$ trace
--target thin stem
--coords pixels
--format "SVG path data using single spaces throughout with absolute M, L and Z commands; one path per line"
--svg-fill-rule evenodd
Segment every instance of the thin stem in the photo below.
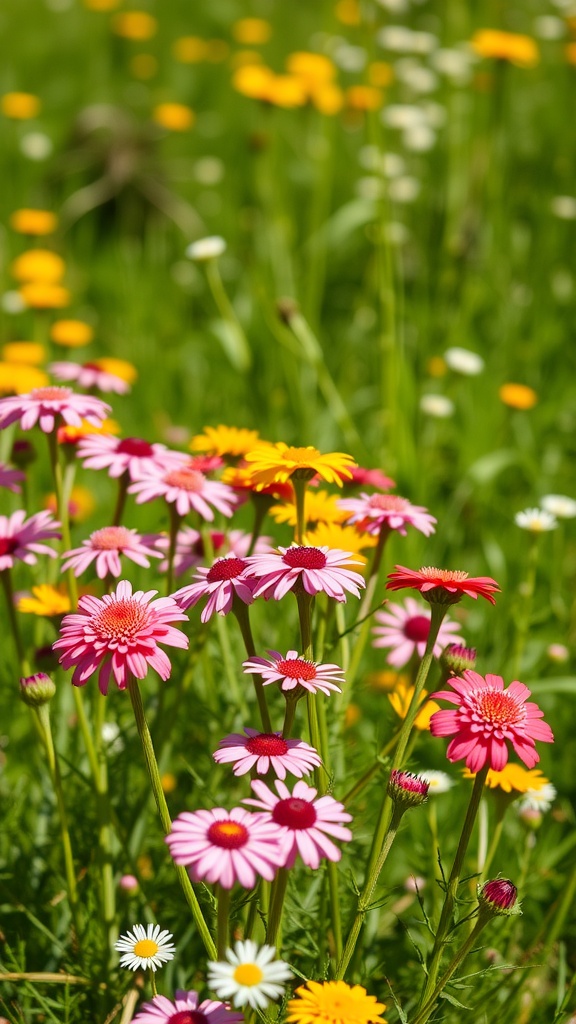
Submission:
M 223 959 L 229 944 L 230 923 L 229 919 L 231 891 L 218 884 L 217 927 L 217 951 L 219 960 Z
M 252 634 L 249 616 L 249 609 L 247 605 L 235 596 L 232 611 L 236 618 L 241 632 L 248 657 L 251 658 L 256 655 L 256 650 Z M 258 704 L 261 719 L 264 731 L 269 733 L 272 732 L 272 725 L 265 695 L 264 688 L 261 678 L 255 674 L 252 674 L 253 683 Z
M 505 815 L 510 805 L 513 801 L 508 798 L 497 800 L 496 818 L 489 847 L 485 857 L 482 861 L 479 856 L 478 863 L 478 867 L 480 874 L 478 881 L 483 882 L 486 878 L 501 838 Z
M 244 693 L 238 683 L 236 664 L 232 652 L 228 630 L 228 624 L 225 617 L 216 613 L 216 629 L 219 641 L 223 659 L 225 672 L 227 681 L 232 698 L 241 711 L 243 716 L 247 721 L 249 714 Z
M 9 620 L 20 669 L 21 675 L 25 677 L 30 675 L 30 667 L 25 652 L 14 602 L 14 594 L 10 568 L 0 571 L 0 576 L 5 595 Z
M 521 664 L 529 629 L 532 604 L 535 588 L 538 557 L 538 549 L 539 533 L 532 533 L 531 542 L 528 553 L 527 564 L 527 573 L 523 589 L 523 602 L 517 620 L 517 627 L 512 666 L 512 678 L 516 680 L 521 670 Z
M 152 992 L 153 996 L 157 996 L 157 988 L 155 976 L 155 971 L 151 968 L 149 972 L 150 982 Z
M 295 717 L 298 700 L 288 697 L 286 699 L 284 721 L 282 731 L 282 735 L 284 739 L 289 739 L 292 730 Z
M 386 542 L 392 531 L 385 522 L 381 527 L 371 566 L 366 588 L 359 609 L 356 624 L 362 623 L 360 633 L 355 643 L 347 673 L 348 686 L 351 686 L 356 676 L 369 635 L 371 624 L 371 608 L 378 580 L 380 568 Z
M 117 936 L 114 931 L 115 927 L 116 907 L 112 855 L 111 807 L 108 785 L 108 769 L 106 753 L 104 749 L 102 736 L 106 703 L 106 698 L 99 692 L 95 694 L 96 704 L 94 720 L 95 751 L 98 764 L 97 803 L 98 824 L 99 828 L 98 857 L 101 869 L 104 921 L 108 935 L 108 946 L 112 946 Z
M 177 511 L 174 504 L 169 504 L 170 518 L 169 545 L 166 585 L 166 591 L 167 595 L 171 594 L 173 590 L 174 576 L 174 563 L 176 548 L 178 531 L 183 518 Z
M 354 800 L 370 781 L 373 777 L 383 766 L 383 760 L 394 748 L 398 740 L 400 733 L 400 727 L 389 741 L 382 748 L 377 756 L 376 762 L 368 769 L 347 793 L 343 798 L 343 802 L 347 805 Z
M 126 471 L 118 478 L 118 490 L 115 508 L 112 523 L 115 527 L 121 523 L 127 497 L 127 491 L 130 480 L 128 471 Z
M 47 434 L 50 461 L 55 488 L 59 521 L 61 525 L 62 537 L 61 547 L 63 552 L 70 550 L 72 546 L 71 542 L 69 509 L 64 478 L 60 460 L 56 428 L 51 433 Z M 73 611 L 78 607 L 78 591 L 76 577 L 71 567 L 66 573 L 71 606 Z
M 280 868 L 272 886 L 268 924 L 266 935 L 266 944 L 275 945 L 279 931 L 288 879 L 288 868 Z
M 473 947 L 480 933 L 488 922 L 489 919 L 484 916 L 478 919 L 472 931 L 466 940 L 457 952 L 447 969 L 435 987 L 429 998 L 411 1024 L 426 1024 L 441 993 L 460 964 L 465 958 Z
M 298 476 L 294 474 L 291 479 L 294 495 L 296 514 L 295 543 L 299 545 L 303 545 L 303 538 L 306 528 L 305 505 L 305 498 L 308 479 Z
M 244 331 L 226 292 L 220 273 L 217 260 L 213 258 L 206 261 L 206 274 L 208 282 L 214 301 L 223 320 L 228 328 L 228 340 L 226 346 L 226 351 L 232 363 L 237 370 L 245 371 L 250 367 L 252 360 L 252 353 Z

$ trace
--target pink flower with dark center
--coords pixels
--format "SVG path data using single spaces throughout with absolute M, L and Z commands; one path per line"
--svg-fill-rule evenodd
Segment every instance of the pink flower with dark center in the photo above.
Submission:
M 284 658 L 279 651 L 269 650 L 272 659 L 256 657 L 243 662 L 243 668 L 246 673 L 260 675 L 265 686 L 279 681 L 282 691 L 289 691 L 299 686 L 311 693 L 321 692 L 328 696 L 330 691 L 341 692 L 341 687 L 336 684 L 345 682 L 341 667 L 334 664 L 318 664 L 300 657 L 297 651 L 289 650 Z
M 257 730 L 245 728 L 245 735 L 234 733 L 223 738 L 213 756 L 218 764 L 234 762 L 234 774 L 238 776 L 246 774 L 254 767 L 258 774 L 266 774 L 272 769 L 277 777 L 283 780 L 288 773 L 300 778 L 321 764 L 321 758 L 314 748 L 300 739 L 284 739 L 281 733 L 262 733 Z
M 350 467 L 351 475 L 351 480 L 344 480 L 344 488 L 363 486 L 373 487 L 383 491 L 389 490 L 396 486 L 395 481 L 384 474 L 378 469 L 371 469 L 358 466 Z
M 87 389 L 96 388 L 103 392 L 112 392 L 123 395 L 131 390 L 129 382 L 108 370 L 104 369 L 96 363 L 89 362 L 82 364 L 66 361 L 51 363 L 47 369 L 58 380 L 68 382 L 74 382 L 79 386 Z
M 66 559 L 62 566 L 63 571 L 72 568 L 76 576 L 81 575 L 95 560 L 97 576 L 103 580 L 108 574 L 118 578 L 122 573 L 120 555 L 124 555 L 137 564 L 146 568 L 150 566 L 149 558 L 161 558 L 161 554 L 142 543 L 142 537 L 136 530 L 118 526 L 109 526 L 93 532 L 87 540 L 83 541 L 82 546 L 64 553 L 62 557 Z
M 267 599 L 272 598 L 279 600 L 297 585 L 303 587 L 306 592 L 312 596 L 322 591 L 339 602 L 346 602 L 348 592 L 359 598 L 359 590 L 365 586 L 364 578 L 358 573 L 344 566 L 362 564 L 352 557 L 350 552 L 324 546 L 318 547 L 293 545 L 288 548 L 279 547 L 278 551 L 263 555 L 253 555 L 248 559 L 249 567 L 247 574 L 259 579 L 254 592 L 254 598 L 262 595 Z
M 430 729 L 434 736 L 454 736 L 447 749 L 447 758 L 453 762 L 465 758 L 468 769 L 475 774 L 481 770 L 487 762 L 494 771 L 502 771 L 508 760 L 507 741 L 527 767 L 532 769 L 540 759 L 535 749 L 535 741 L 553 742 L 554 738 L 550 727 L 542 721 L 543 713 L 535 703 L 526 701 L 531 692 L 522 682 L 514 681 L 505 690 L 502 677 L 488 673 L 485 678 L 474 671 L 466 670 L 461 677 L 450 678 L 449 682 L 453 690 L 437 691 L 431 697 L 447 700 L 457 705 L 457 709 L 437 711 L 431 716 Z
M 21 561 L 31 565 L 37 564 L 37 554 L 46 554 L 52 558 L 56 557 L 56 552 L 49 546 L 39 542 L 48 539 L 60 539 L 60 524 L 55 520 L 50 512 L 44 511 L 36 514 L 26 519 L 26 510 L 18 510 L 8 517 L 0 515 L 0 571 L 12 568 L 15 561 Z
M 118 583 L 116 591 L 99 599 L 91 595 L 80 597 L 77 613 L 66 615 L 62 622 L 60 638 L 53 645 L 54 650 L 63 650 L 59 660 L 65 669 L 75 666 L 72 683 L 78 686 L 84 685 L 92 675 L 99 671 L 99 689 L 107 695 L 111 673 L 120 689 L 125 689 L 130 675 L 141 680 L 147 675 L 149 667 L 153 668 L 164 681 L 171 675 L 171 662 L 158 644 L 187 649 L 189 640 L 181 630 L 173 627 L 170 623 L 187 619 L 185 614 L 171 597 L 151 600 L 158 591 L 138 591 L 133 594 L 131 582 L 123 580 Z
M 357 528 L 372 535 L 377 535 L 385 524 L 390 530 L 397 530 L 402 537 L 407 534 L 406 525 L 412 525 L 426 536 L 433 534 L 436 520 L 424 507 L 412 505 L 407 499 L 394 495 L 361 493 L 359 498 L 349 498 L 337 500 L 338 507 L 351 513 L 346 522 L 350 525 L 356 524 Z
M 112 412 L 110 406 L 94 396 L 76 394 L 68 387 L 48 386 L 41 388 L 33 389 L 29 394 L 9 397 L 0 400 L 0 430 L 19 420 L 21 430 L 31 430 L 38 422 L 42 432 L 51 433 L 61 420 L 72 426 L 80 427 L 83 419 L 97 426 Z
M 19 493 L 21 490 L 20 484 L 25 478 L 25 473 L 20 470 L 13 468 L 2 462 L 0 462 L 0 487 L 8 489 L 14 493 Z
M 119 478 L 126 472 L 133 482 L 147 471 L 159 473 L 166 472 L 167 467 L 183 465 L 188 462 L 187 454 L 170 450 L 161 444 L 153 444 L 138 438 L 128 438 L 122 439 L 110 434 L 92 434 L 80 439 L 77 451 L 78 458 L 82 459 L 85 469 L 108 469 L 108 475 L 113 478 Z
M 252 814 L 240 807 L 228 811 L 220 807 L 209 810 L 200 810 L 193 812 L 184 812 L 175 819 L 166 840 L 175 863 L 189 868 L 192 879 L 197 882 L 203 879 L 212 884 L 217 883 L 228 890 L 237 882 L 245 888 L 252 889 L 260 876 L 270 882 L 283 862 L 283 855 L 279 840 L 279 828 L 261 814 Z
M 134 1024 L 242 1024 L 245 1018 L 243 1014 L 232 1009 L 226 1004 L 220 1001 L 206 1000 L 199 1002 L 198 994 L 194 991 L 176 990 L 174 1003 L 163 995 L 155 995 L 151 1001 L 143 1004 L 136 1015 L 132 1020 Z
M 403 604 L 389 603 L 383 611 L 376 612 L 374 618 L 379 625 L 375 626 L 372 631 L 375 638 L 372 643 L 375 648 L 391 648 L 386 660 L 391 665 L 397 668 L 405 666 L 415 653 L 422 659 L 430 631 L 431 612 L 428 608 L 424 608 L 412 598 L 406 598 Z M 458 634 L 460 626 L 446 617 L 441 624 L 433 652 L 435 657 L 439 657 L 446 646 L 455 642 L 464 643 L 463 638 Z
M 469 577 L 467 572 L 462 571 L 443 570 L 431 567 L 424 567 L 417 571 L 397 565 L 394 572 L 388 575 L 387 589 L 396 590 L 409 588 L 419 590 L 428 601 L 442 603 L 457 603 L 464 594 L 475 599 L 480 595 L 494 605 L 495 601 L 492 593 L 501 591 L 496 581 L 488 577 Z
M 140 504 L 162 496 L 170 504 L 174 504 L 179 515 L 184 516 L 194 510 L 204 519 L 211 522 L 215 518 L 212 506 L 224 516 L 231 517 L 236 505 L 236 500 L 233 490 L 225 484 L 207 479 L 204 474 L 186 465 L 179 465 L 159 474 L 157 471 L 145 472 L 128 488 L 129 493 L 137 494 L 136 502 Z
M 262 809 L 262 819 L 275 824 L 278 829 L 279 841 L 283 856 L 283 866 L 292 868 L 299 853 L 307 867 L 317 868 L 322 857 L 335 862 L 341 860 L 341 850 L 331 841 L 330 836 L 344 842 L 352 840 L 352 832 L 341 823 L 352 821 L 352 816 L 345 810 L 344 805 L 327 795 L 316 800 L 317 790 L 300 780 L 296 783 L 292 794 L 283 781 L 277 780 L 275 786 L 278 796 L 273 793 L 263 781 L 257 780 L 250 785 L 259 799 L 247 799 L 242 802 Z
M 215 561 L 211 568 L 200 567 L 195 574 L 196 582 L 179 589 L 173 596 L 183 610 L 195 605 L 202 597 L 209 597 L 201 615 L 201 622 L 207 622 L 215 612 L 223 616 L 229 613 L 232 609 L 235 596 L 244 603 L 250 605 L 253 601 L 254 580 L 246 578 L 247 560 L 229 555 Z

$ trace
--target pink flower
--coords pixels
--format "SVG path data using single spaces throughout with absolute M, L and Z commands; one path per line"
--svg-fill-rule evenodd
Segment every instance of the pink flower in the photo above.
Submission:
M 58 380 L 68 382 L 74 382 L 80 387 L 88 389 L 95 388 L 103 392 L 114 392 L 121 395 L 130 392 L 130 384 L 123 378 L 109 371 L 105 370 L 96 363 L 90 362 L 83 364 L 67 361 L 60 361 L 49 365 L 48 370 Z
M 349 498 L 337 500 L 338 507 L 351 513 L 347 520 L 348 525 L 356 524 L 358 528 L 372 535 L 377 535 L 385 524 L 390 530 L 397 530 L 401 536 L 406 536 L 406 525 L 412 525 L 426 536 L 433 534 L 436 520 L 424 507 L 412 505 L 407 499 L 394 495 L 361 493 L 360 498 Z
M 263 680 L 263 685 L 280 682 L 282 691 L 289 691 L 299 686 L 311 693 L 321 692 L 327 695 L 332 691 L 342 692 L 337 683 L 344 683 L 342 669 L 334 664 L 318 664 L 300 657 L 295 650 L 289 650 L 284 658 L 278 651 L 270 650 L 271 659 L 256 657 L 243 662 L 243 670 L 249 674 L 259 674 Z
M 272 770 L 279 779 L 285 779 L 287 772 L 299 778 L 321 764 L 321 758 L 313 747 L 299 739 L 284 739 L 281 733 L 263 733 L 250 728 L 245 728 L 245 736 L 235 733 L 221 739 L 218 750 L 212 755 L 218 764 L 234 762 L 234 774 L 238 776 L 246 774 L 254 767 L 258 774 L 265 774 Z
M 465 758 L 468 769 L 475 774 L 488 762 L 493 771 L 502 771 L 508 760 L 507 740 L 511 743 L 515 752 L 528 768 L 532 768 L 540 759 L 535 749 L 535 741 L 553 742 L 554 738 L 550 727 L 542 721 L 543 713 L 534 702 L 525 702 L 531 691 L 521 682 L 515 680 L 505 690 L 502 677 L 490 673 L 484 678 L 475 671 L 466 670 L 461 677 L 450 678 L 449 682 L 453 689 L 434 693 L 432 697 L 447 700 L 457 705 L 457 710 L 436 711 L 431 717 L 430 730 L 434 736 L 454 736 L 447 749 L 447 757 L 453 762 Z
M 122 439 L 110 434 L 92 434 L 81 438 L 78 444 L 77 456 L 84 461 L 84 467 L 90 469 L 108 469 L 110 478 L 119 478 L 126 472 L 133 482 L 147 471 L 165 472 L 168 465 L 175 467 L 186 463 L 189 459 L 186 454 L 170 450 L 161 444 L 153 444 L 138 438 L 128 438 Z
M 350 488 L 359 486 L 379 488 L 379 490 L 386 491 L 396 486 L 395 481 L 384 474 L 378 469 L 370 469 L 359 466 L 351 467 L 351 480 L 344 482 L 344 488 Z
M 200 810 L 193 812 L 184 812 L 175 819 L 166 840 L 175 863 L 189 868 L 192 879 L 196 881 L 204 879 L 210 883 L 219 883 L 223 888 L 230 889 L 236 881 L 245 888 L 253 888 L 258 878 L 262 877 L 269 881 L 273 878 L 278 868 L 283 865 L 283 856 L 279 841 L 279 828 L 262 815 L 250 813 L 238 807 L 228 811 L 220 807 L 209 810 Z
M 25 478 L 25 473 L 17 469 L 15 469 L 0 461 L 0 487 L 8 489 L 14 493 L 19 493 L 21 490 L 20 484 Z
M 393 590 L 412 588 L 420 591 L 428 601 L 444 603 L 458 603 L 464 594 L 475 599 L 480 595 L 494 605 L 495 601 L 492 593 L 501 591 L 496 581 L 488 577 L 469 577 L 467 572 L 459 570 L 443 570 L 432 567 L 424 567 L 417 571 L 397 565 L 394 572 L 388 575 L 387 588 Z
M 186 649 L 189 639 L 178 629 L 171 626 L 171 622 L 185 620 L 186 616 L 171 597 L 150 600 L 158 591 L 138 591 L 133 594 L 131 582 L 123 580 L 118 583 L 116 591 L 100 599 L 88 594 L 80 598 L 77 613 L 66 615 L 62 622 L 60 638 L 54 643 L 53 648 L 64 650 L 59 662 L 67 669 L 76 665 L 71 683 L 82 686 L 99 670 L 99 687 L 102 694 L 107 694 L 111 673 L 120 689 L 125 689 L 130 675 L 140 679 L 146 678 L 149 666 L 153 668 L 163 680 L 169 679 L 172 664 L 158 643 Z
M 185 465 L 178 465 L 160 473 L 156 470 L 142 472 L 139 477 L 128 489 L 129 493 L 134 493 L 138 504 L 153 500 L 163 496 L 167 502 L 175 505 L 177 513 L 181 516 L 185 516 L 191 511 L 196 511 L 204 520 L 213 521 L 214 513 L 212 506 L 226 517 L 231 517 L 236 504 L 236 500 L 233 490 L 225 484 L 207 479 L 202 473 Z
M 311 596 L 323 591 L 339 602 L 346 602 L 346 591 L 359 598 L 359 588 L 365 587 L 365 581 L 359 573 L 342 567 L 361 563 L 351 557 L 352 553 L 338 549 L 331 549 L 327 546 L 316 547 L 292 545 L 288 548 L 279 547 L 277 552 L 261 555 L 253 555 L 248 560 L 249 564 L 248 575 L 256 577 L 259 581 L 254 591 L 254 597 L 262 596 L 279 600 L 298 583 Z
M 62 566 L 63 572 L 72 567 L 76 576 L 82 574 L 95 560 L 97 576 L 103 580 L 108 574 L 117 577 L 121 575 L 120 555 L 124 555 L 137 564 L 146 568 L 150 566 L 149 557 L 161 558 L 161 554 L 143 544 L 141 535 L 135 529 L 128 529 L 122 526 L 109 526 L 93 532 L 88 539 L 82 542 L 82 546 L 64 553 L 63 558 L 68 559 Z
M 283 856 L 283 866 L 290 868 L 294 865 L 298 852 L 307 866 L 317 868 L 322 857 L 334 861 L 340 861 L 341 851 L 327 836 L 346 842 L 352 840 L 352 832 L 341 823 L 352 821 L 352 816 L 346 812 L 343 805 L 330 796 L 324 796 L 316 800 L 317 790 L 308 786 L 301 780 L 297 782 L 291 794 L 283 781 L 277 780 L 275 786 L 278 797 L 261 781 L 256 779 L 251 785 L 259 800 L 247 799 L 242 802 L 263 809 L 262 819 L 275 824 L 279 831 L 279 840 Z
M 94 396 L 75 394 L 69 387 L 48 386 L 34 389 L 27 395 L 11 396 L 0 400 L 0 430 L 19 420 L 22 431 L 32 429 L 38 421 L 42 432 L 49 433 L 53 431 L 57 420 L 61 419 L 69 425 L 79 427 L 84 419 L 97 426 L 104 420 L 111 410 L 110 406 Z
M 186 571 L 199 565 L 204 560 L 205 554 L 204 542 L 201 533 L 188 525 L 183 525 L 177 534 L 175 555 L 173 568 L 175 576 L 180 576 Z M 244 558 L 249 550 L 251 541 L 251 535 L 239 529 L 235 529 L 225 533 L 221 531 L 211 531 L 210 538 L 214 553 L 218 554 L 224 551 L 239 558 Z M 152 542 L 158 550 L 167 555 L 169 548 L 169 538 L 167 534 L 154 536 L 153 542 L 152 537 L 147 537 L 148 542 Z M 253 549 L 255 553 L 267 553 L 272 550 L 271 537 L 259 536 Z M 160 564 L 159 568 L 161 572 L 166 572 L 168 566 L 167 557 Z
M 244 1020 L 244 1014 L 231 1009 L 227 1004 L 220 1001 L 204 1000 L 200 1004 L 198 994 L 194 991 L 176 990 L 174 1003 L 162 995 L 155 995 L 150 1002 L 143 1004 L 136 1016 L 132 1019 L 134 1024 L 241 1024 Z
M 173 596 L 181 608 L 186 609 L 196 604 L 201 598 L 207 596 L 208 600 L 201 614 L 201 622 L 207 622 L 215 612 L 223 616 L 232 610 L 234 598 L 238 597 L 243 603 L 250 605 L 253 601 L 254 581 L 246 578 L 247 560 L 230 555 L 216 560 L 211 568 L 202 567 L 197 570 L 195 577 L 197 582 L 179 589 Z
M 412 598 L 406 598 L 403 604 L 388 603 L 384 611 L 375 612 L 374 618 L 380 625 L 374 627 L 372 631 L 376 638 L 372 643 L 375 648 L 392 648 L 386 659 L 389 664 L 397 668 L 405 666 L 416 652 L 420 659 L 424 653 L 430 629 L 431 614 L 430 610 L 421 606 Z M 434 657 L 439 657 L 445 647 L 452 643 L 464 643 L 463 639 L 458 633 L 460 627 L 448 618 L 444 618 L 433 651 Z
M 53 558 L 56 557 L 56 552 L 47 545 L 38 542 L 47 539 L 60 538 L 60 524 L 54 520 L 51 512 L 45 511 L 36 514 L 26 519 L 26 510 L 18 510 L 8 517 L 0 515 L 0 571 L 12 568 L 16 559 L 30 565 L 36 564 L 36 554 L 46 554 Z

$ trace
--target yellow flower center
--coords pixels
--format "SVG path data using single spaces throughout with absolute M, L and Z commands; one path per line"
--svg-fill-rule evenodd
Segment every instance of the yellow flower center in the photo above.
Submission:
M 139 957 L 145 958 L 149 958 L 158 953 L 159 947 L 157 943 L 150 939 L 144 939 L 138 941 L 134 946 L 134 954 Z
M 258 984 L 263 980 L 264 975 L 261 969 L 256 964 L 241 964 L 235 970 L 232 979 L 241 985 L 250 987 Z
M 287 461 L 298 463 L 304 465 L 309 465 L 311 459 L 315 459 L 320 456 L 320 452 L 312 446 L 308 447 L 288 447 L 282 454 L 282 458 Z

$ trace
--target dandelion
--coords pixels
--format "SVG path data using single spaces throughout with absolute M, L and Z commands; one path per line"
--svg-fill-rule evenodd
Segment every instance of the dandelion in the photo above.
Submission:
M 548 532 L 554 530 L 558 525 L 556 517 L 550 512 L 543 509 L 535 508 L 529 508 L 515 514 L 514 520 L 517 526 L 532 533 Z
M 3 114 L 7 117 L 16 120 L 27 120 L 35 118 L 40 112 L 41 104 L 39 98 L 33 94 L 22 92 L 10 92 L 4 94 L 0 99 L 0 108 Z
M 139 480 L 146 473 L 161 473 L 166 471 L 167 466 L 182 467 L 189 459 L 184 453 L 172 451 L 157 443 L 152 444 L 139 438 L 130 437 L 122 439 L 111 434 L 91 435 L 80 440 L 77 453 L 78 458 L 82 460 L 85 468 L 92 469 L 108 469 L 108 475 L 113 478 L 120 478 L 125 472 L 132 481 Z
M 269 650 L 270 659 L 255 657 L 243 662 L 243 668 L 246 673 L 261 675 L 264 685 L 278 682 L 283 691 L 288 692 L 299 686 L 313 694 L 319 691 L 328 696 L 330 692 L 342 692 L 337 683 L 345 683 L 341 668 L 334 664 L 318 664 L 300 657 L 295 650 L 289 650 L 284 657 L 277 651 Z
M 208 984 L 220 998 L 231 1000 L 236 1007 L 248 1005 L 256 1009 L 265 1009 L 271 1000 L 278 1000 L 284 992 L 285 984 L 293 975 L 285 961 L 275 959 L 276 948 L 268 945 L 258 947 L 256 943 L 250 940 L 235 942 L 234 949 L 226 950 L 226 960 L 218 962 L 210 961 L 208 965 Z
M 254 768 L 257 774 L 265 775 L 270 771 L 274 772 L 277 778 L 284 780 L 288 773 L 300 778 L 310 772 L 321 764 L 321 759 L 316 750 L 301 739 L 285 739 L 281 733 L 263 733 L 250 728 L 244 728 L 245 735 L 234 733 L 223 738 L 213 756 L 217 764 L 234 763 L 233 771 L 236 776 L 244 775 Z
M 150 566 L 149 558 L 162 558 L 161 554 L 142 543 L 142 537 L 136 530 L 118 526 L 108 526 L 93 532 L 87 540 L 83 541 L 81 547 L 65 552 L 62 557 L 66 560 L 62 566 L 62 571 L 73 570 L 75 575 L 80 576 L 94 561 L 97 575 L 102 580 L 108 575 L 120 577 L 121 571 L 120 555 L 125 556 L 135 563 L 146 568 Z
M 387 588 L 393 590 L 409 588 L 419 590 L 428 601 L 448 604 L 457 602 L 465 595 L 477 599 L 480 595 L 494 605 L 495 600 L 492 594 L 501 590 L 495 580 L 488 577 L 469 577 L 465 571 L 442 570 L 431 567 L 424 567 L 417 571 L 396 565 L 394 572 L 388 575 Z
M 120 965 L 135 971 L 139 969 L 155 971 L 165 963 L 173 959 L 176 949 L 171 941 L 173 937 L 169 931 L 160 929 L 159 925 L 148 924 L 146 928 L 142 925 L 136 923 L 132 930 L 121 936 L 114 946 L 117 951 L 121 953 Z
M 324 481 L 342 486 L 342 479 L 351 477 L 351 468 L 356 464 L 350 455 L 338 452 L 323 455 L 315 447 L 291 447 L 282 442 L 275 444 L 263 445 L 245 454 L 246 461 L 249 465 L 253 483 L 257 485 L 265 485 L 278 482 L 285 482 L 296 474 L 302 479 L 310 479 L 317 473 Z
M 253 604 L 255 580 L 247 578 L 246 573 L 249 566 L 248 560 L 230 554 L 215 561 L 210 568 L 202 567 L 198 569 L 195 575 L 196 582 L 182 588 L 173 595 L 179 606 L 185 609 L 195 605 L 202 597 L 209 597 L 201 615 L 201 622 L 207 622 L 215 612 L 223 616 L 232 610 L 235 597 L 247 605 Z
M 371 644 L 377 648 L 391 648 L 385 660 L 396 668 L 401 668 L 408 664 L 413 656 L 423 657 L 430 630 L 431 618 L 431 611 L 421 606 L 413 598 L 406 598 L 402 604 L 391 603 L 387 604 L 385 610 L 375 612 L 374 619 L 378 624 L 372 630 L 374 638 Z M 434 657 L 439 658 L 447 644 L 464 643 L 463 638 L 458 635 L 459 625 L 446 617 L 441 624 L 433 650 Z
M 151 38 L 156 34 L 158 25 L 157 19 L 145 11 L 135 10 L 118 13 L 113 19 L 111 25 L 113 32 L 120 36 L 133 41 L 145 41 Z
M 154 996 L 152 1000 L 142 1005 L 133 1020 L 133 1024 L 241 1024 L 244 1020 L 243 1014 L 235 1012 L 222 1002 L 205 999 L 200 1003 L 198 994 L 194 991 L 176 990 L 174 1002 L 161 995 Z
M 183 464 L 160 473 L 155 467 L 151 469 L 142 469 L 140 475 L 128 488 L 128 492 L 135 494 L 137 505 L 163 496 L 169 504 L 173 504 L 178 515 L 182 517 L 195 510 L 203 519 L 212 522 L 214 518 L 213 507 L 224 516 L 231 517 L 236 503 L 234 492 L 225 484 L 207 479 L 204 474 Z
M 51 250 L 43 249 L 29 249 L 16 258 L 11 265 L 10 269 L 13 277 L 20 282 L 42 282 L 48 284 L 58 284 L 64 275 L 66 267 L 63 259 L 56 253 Z
M 517 383 L 506 383 L 501 386 L 499 390 L 499 395 L 500 399 L 503 403 L 511 408 L 519 410 L 530 410 L 538 403 L 538 395 L 533 389 L 526 385 Z
M 538 47 L 535 41 L 529 36 L 492 29 L 480 29 L 474 35 L 470 43 L 471 49 L 481 57 L 508 61 L 520 67 L 529 68 L 538 64 L 540 57 Z
M 22 208 L 15 211 L 10 215 L 9 223 L 12 229 L 21 234 L 36 236 L 42 236 L 52 234 L 56 229 L 58 225 L 58 218 L 53 212 L 45 210 L 39 209 Z
M 54 520 L 50 512 L 45 511 L 37 513 L 26 520 L 26 510 L 18 510 L 10 516 L 0 516 L 0 572 L 12 568 L 16 561 L 21 561 L 29 565 L 36 565 L 38 554 L 45 554 L 52 558 L 56 557 L 56 552 L 50 547 L 40 541 L 60 538 L 60 524 Z
M 424 507 L 414 506 L 406 499 L 394 495 L 361 493 L 359 498 L 346 498 L 338 501 L 338 507 L 352 514 L 347 517 L 349 525 L 356 524 L 359 529 L 374 534 L 379 534 L 383 526 L 391 530 L 397 530 L 401 536 L 406 536 L 406 526 L 410 525 L 427 536 L 433 533 L 436 520 Z
M 317 869 L 322 858 L 336 862 L 341 859 L 341 851 L 329 837 L 348 843 L 352 838 L 352 832 L 342 823 L 351 821 L 352 817 L 345 809 L 343 804 L 326 795 L 316 799 L 318 790 L 299 780 L 291 793 L 283 781 L 276 779 L 275 786 L 278 795 L 274 794 L 263 781 L 255 780 L 251 785 L 258 799 L 248 798 L 243 802 L 262 810 L 262 821 L 273 822 L 277 828 L 277 835 L 282 855 L 282 866 L 292 868 L 299 853 L 305 865 Z
M 322 983 L 311 980 L 296 990 L 295 997 L 288 1002 L 287 1024 L 387 1024 L 381 1014 L 385 1009 L 385 1005 L 378 1002 L 374 996 L 368 995 L 366 989 L 359 985 L 350 986 L 343 981 L 326 981 Z
M 194 124 L 196 120 L 196 113 L 188 106 L 182 103 L 170 102 L 158 104 L 153 108 L 151 117 L 153 121 L 161 127 L 171 131 L 183 132 L 189 130 Z
M 50 336 L 53 342 L 58 345 L 71 348 L 80 347 L 88 344 L 93 340 L 94 332 L 92 327 L 83 321 L 70 319 L 67 320 L 63 319 L 54 322 L 50 329 Z
M 111 410 L 109 406 L 99 399 L 92 396 L 75 394 L 71 389 L 65 387 L 49 386 L 34 389 L 28 394 L 0 399 L 0 430 L 18 421 L 22 430 L 30 430 L 38 423 L 43 432 L 50 434 L 61 421 L 74 426 L 80 426 L 83 419 L 98 426 Z
M 254 597 L 262 595 L 279 600 L 298 584 L 311 596 L 323 592 L 341 603 L 346 601 L 347 593 L 352 593 L 355 597 L 359 597 L 359 590 L 365 586 L 365 581 L 358 573 L 345 567 L 361 563 L 350 557 L 351 552 L 325 547 L 317 547 L 302 545 L 293 545 L 288 548 L 279 547 L 277 552 L 251 556 L 248 560 L 249 564 L 248 575 L 256 577 L 258 582 L 254 592 Z
M 31 281 L 22 285 L 19 290 L 19 294 L 26 308 L 46 310 L 64 308 L 71 303 L 71 295 L 68 289 L 60 285 L 47 283 L 42 281 Z
M 130 390 L 130 383 L 136 378 L 136 371 L 130 364 L 122 360 L 109 359 L 104 359 L 80 364 L 69 362 L 56 362 L 49 365 L 48 370 L 57 380 L 67 382 L 75 382 L 78 386 L 88 389 L 96 388 L 102 392 L 113 392 L 119 394 L 127 394 Z

